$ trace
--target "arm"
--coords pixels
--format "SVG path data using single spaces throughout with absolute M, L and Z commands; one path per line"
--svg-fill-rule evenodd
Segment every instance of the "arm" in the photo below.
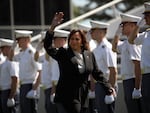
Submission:
M 117 36 L 115 36 L 112 42 L 112 50 L 113 52 L 117 52 L 117 46 L 119 39 L 119 37 Z
M 9 99 L 15 98 L 13 97 L 15 96 L 18 84 L 18 77 L 14 76 L 12 76 L 11 79 L 11 91 L 9 97 Z
M 113 87 L 111 85 L 105 77 L 104 77 L 102 72 L 98 69 L 96 61 L 94 56 L 92 53 L 93 67 L 92 75 L 95 80 L 101 84 L 103 84 L 103 85 L 105 89 L 107 94 L 109 95 L 114 91 L 110 88 Z
M 56 26 L 60 24 L 63 20 L 63 16 L 64 16 L 63 12 L 59 12 L 55 14 L 51 24 L 51 26 L 47 32 L 46 31 L 46 36 L 44 40 L 44 47 L 45 49 L 48 54 L 51 54 L 49 50 L 49 49 L 53 48 L 52 47 L 53 33 Z
M 115 67 L 109 67 L 110 72 L 109 81 L 109 82 L 114 89 L 115 85 L 115 84 L 117 80 L 117 71 Z
M 133 61 L 134 66 L 135 78 L 135 87 L 136 89 L 140 89 L 141 87 L 141 81 L 142 77 L 141 74 L 140 61 L 134 60 Z
M 130 35 L 128 40 L 130 44 L 134 44 L 134 41 L 137 36 L 138 32 L 139 34 L 140 25 L 141 27 L 143 23 L 142 23 L 144 19 L 144 15 L 138 23 L 137 21 L 137 25 L 133 31 Z
M 122 30 L 122 26 L 121 28 L 120 24 L 117 30 L 114 38 L 112 42 L 112 50 L 113 52 L 117 52 L 117 46 L 119 41 L 119 37 L 120 37 Z
M 36 73 L 38 74 L 36 78 L 35 82 L 32 89 L 35 90 L 39 87 L 41 80 L 41 70 L 40 70 Z
M 134 44 L 134 41 L 137 36 L 137 35 L 139 31 L 139 26 L 136 26 L 132 33 L 130 35 L 128 40 L 130 44 Z

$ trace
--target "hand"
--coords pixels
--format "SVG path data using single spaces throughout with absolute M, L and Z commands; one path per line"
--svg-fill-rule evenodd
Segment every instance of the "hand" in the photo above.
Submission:
M 88 95 L 90 99 L 94 99 L 95 97 L 95 91 L 89 91 Z
M 36 51 L 38 51 L 42 50 L 43 46 L 43 42 L 41 41 L 37 44 Z
M 112 95 L 115 97 L 113 98 L 117 98 L 117 94 L 115 89 L 113 88 L 111 88 L 113 92 L 112 91 Z
M 31 90 L 27 93 L 26 97 L 30 99 L 38 99 L 39 97 L 39 96 L 36 90 Z
M 135 87 L 132 93 L 132 99 L 138 99 L 142 97 L 141 90 L 142 89 L 137 89 Z
M 7 101 L 7 105 L 8 107 L 12 107 L 15 106 L 15 102 L 14 98 L 9 99 Z
M 12 49 L 14 50 L 17 46 L 17 41 L 15 39 L 11 48 Z
M 64 20 L 63 17 L 64 16 L 63 12 L 58 12 L 57 14 L 57 11 L 53 19 L 51 25 L 52 30 L 53 29 L 58 25 Z
M 86 34 L 87 43 L 88 41 L 89 43 L 91 39 L 92 39 L 90 31 L 89 30 Z
M 112 94 L 110 95 L 106 95 L 104 99 L 105 103 L 106 104 L 110 104 L 114 102 L 115 100 L 113 95 Z
M 55 93 L 54 93 L 50 95 L 50 100 L 53 104 L 54 103 Z

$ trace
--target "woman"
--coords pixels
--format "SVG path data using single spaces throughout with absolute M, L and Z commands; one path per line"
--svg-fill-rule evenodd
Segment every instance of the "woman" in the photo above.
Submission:
M 102 72 L 98 70 L 96 64 L 95 59 L 93 55 L 88 49 L 88 45 L 86 41 L 86 39 L 82 32 L 79 30 L 72 30 L 68 38 L 68 47 L 67 49 L 62 47 L 58 49 L 59 48 L 54 48 L 52 47 L 53 33 L 54 30 L 57 25 L 60 24 L 63 19 L 63 12 L 58 12 L 60 13 L 56 13 L 52 22 L 51 27 L 49 30 L 46 34 L 46 36 L 44 40 L 44 47 L 48 54 L 58 61 L 59 66 L 60 70 L 60 77 L 57 86 L 55 96 L 55 100 L 54 100 L 56 104 L 58 109 L 58 113 L 85 113 L 87 109 L 88 105 L 88 80 L 89 74 L 92 74 L 95 79 L 101 84 L 103 84 L 108 95 L 109 95 L 113 92 L 110 86 L 102 75 Z

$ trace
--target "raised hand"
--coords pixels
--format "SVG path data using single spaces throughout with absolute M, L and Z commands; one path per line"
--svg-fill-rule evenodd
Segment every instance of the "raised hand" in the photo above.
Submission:
M 51 25 L 50 31 L 54 30 L 57 25 L 61 24 L 61 23 L 64 19 L 63 20 L 64 13 L 62 12 L 56 12 L 56 14 L 55 14 L 53 19 Z
M 145 19 L 143 15 L 140 20 L 137 22 L 137 26 L 141 27 L 145 24 L 143 24 Z

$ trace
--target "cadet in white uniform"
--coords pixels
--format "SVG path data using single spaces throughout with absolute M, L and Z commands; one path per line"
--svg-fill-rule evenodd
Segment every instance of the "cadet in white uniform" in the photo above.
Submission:
M 150 47 L 150 27 L 144 32 L 137 35 L 138 29 L 139 31 L 139 26 L 141 25 L 142 21 L 138 23 L 137 26 L 132 34 L 130 39 L 129 42 L 133 44 L 134 42 L 137 45 L 142 44 L 141 57 L 141 61 L 142 77 L 142 96 L 144 101 L 144 105 L 145 113 L 150 113 L 150 84 L 149 86 L 150 78 L 150 49 L 149 51 Z M 145 9 L 144 13 L 142 14 L 144 14 L 144 18 L 147 26 L 150 26 L 150 2 L 146 2 L 145 4 L 144 2 Z
M 96 61 L 100 70 L 102 71 L 104 76 L 109 82 L 112 86 L 113 89 L 115 89 L 117 85 L 116 82 L 117 84 L 117 64 L 116 59 L 117 61 L 116 52 L 115 54 L 112 50 L 112 46 L 110 42 L 106 39 L 107 27 L 108 29 L 109 24 L 104 23 L 96 21 L 90 21 L 92 27 L 91 29 L 91 33 L 92 39 L 96 40 L 98 44 L 97 46 L 98 47 L 93 50 L 94 56 L 95 54 Z M 105 91 L 102 85 L 98 83 L 96 83 L 95 91 L 96 95 L 96 101 L 98 112 L 99 113 L 114 113 L 115 111 L 115 102 L 114 98 L 115 94 L 113 95 L 107 96 Z M 110 102 L 107 100 L 109 100 L 109 98 L 114 101 Z
M 40 73 L 41 67 L 36 61 L 35 63 L 34 57 L 35 49 L 31 46 L 30 41 L 31 36 L 32 32 L 33 31 L 17 30 L 15 32 L 15 37 L 18 44 L 21 49 L 19 54 L 18 52 L 18 54 L 14 56 L 14 60 L 19 62 L 19 70 L 20 88 L 20 103 L 21 113 L 37 113 L 37 99 L 39 96 L 39 92 L 36 90 L 39 89 L 40 79 Z
M 13 40 L 7 39 L 2 39 L 1 37 L 0 42 L 0 47 L 4 56 L 6 56 L 6 57 L 5 61 L 1 62 L 0 67 L 0 113 L 15 113 L 17 112 L 16 109 L 17 106 L 16 105 L 15 98 L 17 93 L 15 92 L 17 92 L 18 82 L 18 78 L 19 68 L 16 62 L 14 62 L 10 61 L 9 56 L 11 51 L 11 47 L 13 44 Z
M 46 53 L 43 54 L 45 55 L 40 56 L 38 59 L 38 61 L 42 63 L 41 80 L 42 85 L 43 85 L 45 96 L 45 108 L 47 113 L 56 113 L 57 111 L 56 112 L 56 107 L 53 101 L 55 94 L 55 88 L 59 79 L 60 72 L 59 71 L 59 67 L 57 61 L 50 56 Z M 54 45 L 57 49 L 58 48 L 65 46 L 67 37 L 68 37 L 69 33 L 68 31 L 62 30 L 55 30 L 54 33 Z M 35 52 L 38 54 L 37 52 L 39 51 Z
M 141 45 L 132 45 L 128 43 L 128 40 L 131 33 L 135 28 L 138 21 L 140 21 L 141 18 L 136 16 L 125 14 L 121 14 L 121 24 L 122 26 L 120 26 L 119 27 L 115 37 L 113 41 L 113 51 L 114 51 L 121 54 L 121 74 L 123 81 L 124 94 L 124 98 L 127 108 L 128 113 L 142 113 L 141 98 L 142 97 L 141 92 L 141 78 L 142 78 L 140 69 L 141 53 Z M 119 40 L 120 35 L 121 37 L 121 31 L 123 35 L 127 36 L 125 37 L 127 38 L 123 41 Z M 121 28 L 121 27 L 122 27 L 122 31 Z

